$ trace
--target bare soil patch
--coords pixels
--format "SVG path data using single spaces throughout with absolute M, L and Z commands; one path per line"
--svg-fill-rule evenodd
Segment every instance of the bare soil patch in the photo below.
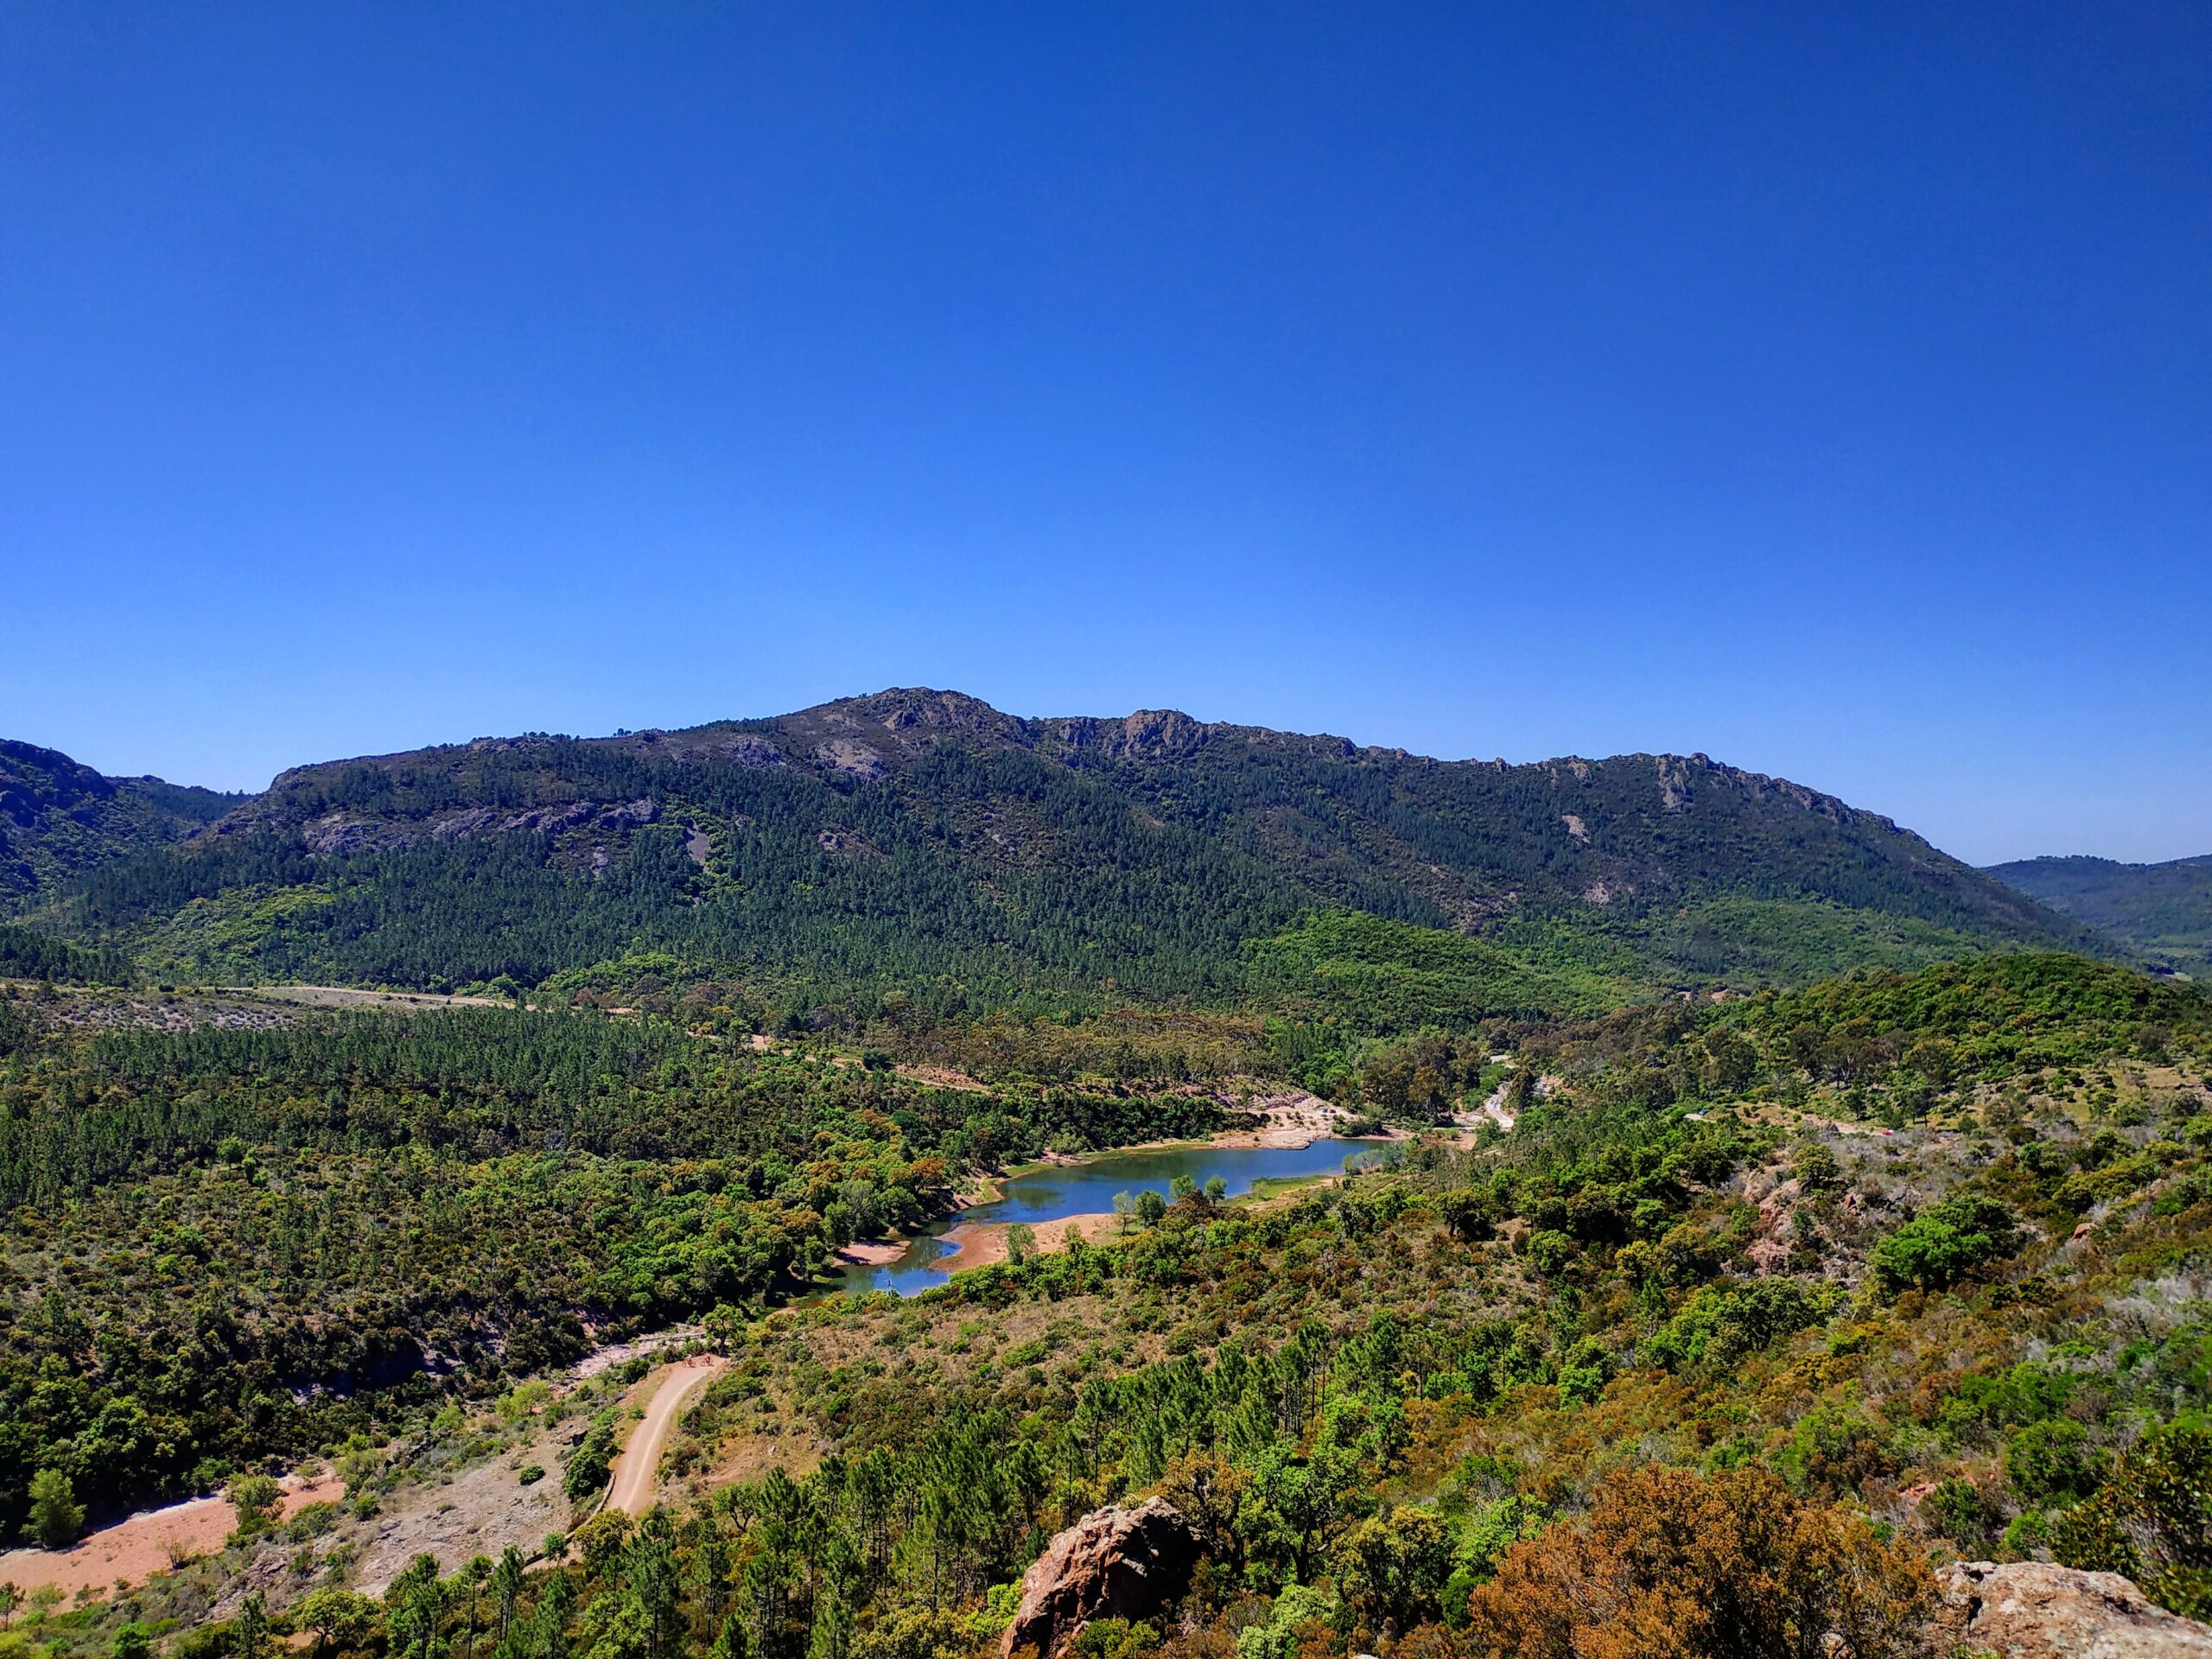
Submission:
M 891 1241 L 856 1241 L 842 1247 L 835 1252 L 836 1258 L 850 1265 L 882 1266 L 898 1261 L 909 1247 L 905 1240 Z
M 424 1484 L 387 1499 L 386 1507 L 354 1535 L 353 1589 L 378 1596 L 416 1554 L 429 1554 L 436 1558 L 442 1573 L 452 1573 L 479 1554 L 496 1558 L 511 1544 L 527 1556 L 536 1554 L 547 1533 L 567 1529 L 569 1510 L 563 1493 L 561 1455 L 576 1426 L 570 1422 L 555 1427 L 512 1451 L 455 1474 L 448 1483 Z M 545 1477 L 525 1487 L 519 1481 L 519 1471 L 533 1463 L 546 1471 Z
M 69 1595 L 86 1586 L 111 1587 L 119 1579 L 138 1585 L 153 1573 L 168 1571 L 182 1561 L 219 1550 L 238 1523 L 234 1508 L 226 1497 L 211 1496 L 139 1513 L 93 1533 L 65 1550 L 21 1548 L 0 1554 L 0 1581 L 10 1581 L 26 1592 L 50 1583 Z M 289 1518 L 313 1503 L 337 1501 L 344 1496 L 343 1482 L 328 1475 L 287 1478 L 281 1503 L 281 1517 Z
M 1007 1234 L 1012 1224 L 961 1224 L 946 1233 L 944 1241 L 953 1248 L 935 1264 L 949 1274 L 1007 1261 L 1008 1254 Z M 1110 1213 L 1080 1214 L 1030 1224 L 1039 1252 L 1064 1249 L 1071 1238 L 1081 1236 L 1087 1242 L 1111 1235 L 1118 1218 Z

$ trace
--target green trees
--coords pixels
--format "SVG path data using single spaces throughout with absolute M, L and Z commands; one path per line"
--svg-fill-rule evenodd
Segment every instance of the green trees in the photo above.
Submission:
M 1675 1370 L 1706 1363 L 1724 1367 L 1732 1365 L 1783 1337 L 1821 1322 L 1833 1309 L 1836 1298 L 1793 1280 L 1776 1279 L 1734 1287 L 1712 1285 L 1700 1287 L 1643 1347 L 1644 1358 Z
M 0 998 L 0 1213 L 8 1217 L 8 1258 L 32 1274 L 0 1345 L 0 1528 L 13 1535 L 28 1517 L 31 1474 L 49 1465 L 68 1475 L 76 1502 L 98 1516 L 193 1490 L 204 1461 L 238 1466 L 315 1448 L 453 1387 L 471 1390 L 573 1362 L 588 1346 L 584 1321 L 622 1333 L 727 1306 L 735 1319 L 796 1289 L 828 1240 L 832 1211 L 880 1226 L 911 1227 L 950 1205 L 956 1147 L 983 1107 L 1012 1135 L 1043 1139 L 1072 1119 L 1098 1135 L 1148 1132 L 1145 1100 L 1053 1089 L 1016 1118 L 988 1097 L 928 1087 L 896 1074 L 749 1052 L 672 1027 L 580 1014 L 480 1010 L 316 1017 L 280 1029 L 97 1032 L 48 1027 Z M 442 1384 L 422 1364 L 426 1347 L 456 1357 L 460 1374 Z M 1172 1127 L 1205 1127 L 1179 1096 Z
M 247 1539 L 266 1529 L 276 1514 L 282 1496 L 278 1482 L 264 1474 L 251 1473 L 234 1478 L 225 1488 L 225 1496 L 234 1508 L 236 1535 Z
M 1964 1194 L 1944 1199 L 1897 1230 L 1876 1246 L 1868 1263 L 1879 1286 L 1893 1294 L 1907 1289 L 1937 1290 L 1948 1288 L 1978 1267 L 2010 1255 L 2018 1246 L 2018 1232 L 2011 1211 L 2002 1203 L 1983 1195 Z
M 50 1468 L 38 1470 L 29 1478 L 28 1529 L 36 1541 L 48 1548 L 60 1548 L 75 1540 L 86 1520 L 86 1507 L 76 1500 L 73 1483 L 64 1472 Z
M 1442 1592 L 1453 1570 L 1456 1538 L 1451 1524 L 1433 1510 L 1400 1505 L 1352 1526 L 1337 1551 L 1338 1592 L 1354 1624 L 1353 1638 L 1363 1645 L 1379 1633 L 1407 1631 L 1420 1624 L 1433 1622 L 1443 1617 Z
M 315 1653 L 319 1656 L 334 1648 L 349 1649 L 363 1646 L 380 1621 L 378 1605 L 341 1586 L 325 1585 L 307 1592 L 289 1610 L 296 1627 L 312 1633 L 315 1639 Z
M 569 1453 L 563 1482 L 564 1493 L 572 1503 L 583 1503 L 605 1490 L 610 1478 L 616 1449 L 614 1425 L 603 1417 L 591 1424 L 583 1439 Z
M 525 1564 L 519 1550 L 512 1545 L 503 1550 L 490 1580 L 495 1602 L 493 1634 L 498 1646 L 505 1651 L 515 1633 L 518 1605 L 524 1581 Z

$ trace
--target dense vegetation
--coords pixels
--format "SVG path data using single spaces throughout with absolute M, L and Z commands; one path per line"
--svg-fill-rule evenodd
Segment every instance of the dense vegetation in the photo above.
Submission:
M 190 836 L 240 804 L 244 797 L 171 785 L 155 778 L 111 779 L 54 750 L 0 738 L 0 911 L 27 898 L 59 890 L 83 874 L 114 859 Z
M 325 1017 L 277 1029 L 79 1030 L 53 1020 L 82 998 L 0 1000 L 0 1203 L 11 1213 L 0 1300 L 0 1525 L 21 1522 L 36 1469 L 63 1468 L 96 1517 L 154 1497 L 204 1488 L 226 1466 L 274 1452 L 294 1457 L 448 1389 L 480 1393 L 503 1379 L 573 1359 L 597 1341 L 724 1306 L 756 1307 L 805 1283 L 836 1244 L 913 1224 L 948 1205 L 955 1173 L 1038 1154 L 1211 1128 L 1221 1116 L 1211 1098 L 1053 1086 L 992 1096 L 931 1088 L 893 1075 L 592 1014 L 475 1011 Z
M 2212 856 L 2186 858 L 2158 864 L 2127 864 L 2094 856 L 2042 857 L 1993 867 L 1988 873 L 2024 893 L 2134 948 L 2150 962 L 2199 978 L 2212 978 Z
M 772 720 L 589 741 L 538 736 L 298 770 L 245 803 L 97 777 L 41 750 L 8 749 L 15 922 L 0 925 L 0 1531 L 53 1544 L 143 1503 L 224 1487 L 241 1529 L 221 1554 L 0 1634 L 10 1655 L 269 1659 L 288 1630 L 337 1659 L 967 1659 L 998 1642 L 1023 1570 L 1057 1529 L 1103 1504 L 1163 1495 L 1195 1529 L 1198 1564 L 1153 1614 L 1087 1627 L 1074 1659 L 1484 1659 L 1484 1656 L 1920 1653 L 1940 1557 L 2038 1555 L 2127 1573 L 2167 1607 L 2211 1613 L 2212 1331 L 2200 1299 L 2212 1204 L 2212 1003 L 2197 986 L 2096 960 L 2092 936 L 1871 814 L 1700 758 L 1461 765 L 1187 720 L 1021 721 L 941 693 L 890 693 Z M 1017 1160 L 1215 1130 L 1300 1085 L 1402 1135 L 1382 1168 L 1236 1205 L 1192 1185 L 1129 1208 L 1109 1239 L 1038 1253 L 1033 1235 L 916 1300 L 816 1294 L 834 1249 L 945 1214 L 961 1189 Z M 568 1368 L 601 1346 L 682 1325 L 725 1358 L 668 1457 L 681 1501 L 641 1519 L 597 1512 L 645 1359 L 580 1381 Z M 494 993 L 504 1004 L 332 1012 L 192 987 L 295 979 Z M 480 1558 L 424 1518 L 498 1491 L 560 1526 Z M 346 1501 L 280 1522 L 271 1475 L 324 1459 L 346 1481 Z M 438 1553 L 364 1575 L 395 1526 Z
M 1487 949 L 1450 969 L 1490 1014 L 1597 1006 L 1665 984 L 1802 982 L 1855 964 L 1910 966 L 2001 944 L 2090 944 L 2090 936 L 1885 821 L 1802 788 L 1691 758 L 1635 757 L 1520 766 L 1452 763 L 1160 714 L 1117 722 L 1019 721 L 949 693 L 891 692 L 771 720 L 588 741 L 538 736 L 298 769 L 189 842 L 115 861 L 43 893 L 42 928 L 133 945 L 156 972 L 226 982 L 299 979 L 437 988 L 505 979 L 531 988 L 658 953 L 706 976 L 736 976 L 778 1009 L 864 1024 L 890 992 L 943 1018 L 1167 1001 L 1237 1007 L 1271 989 L 1301 950 L 1279 942 L 1306 915 L 1351 912 L 1443 937 L 1419 951 L 1448 955 L 1471 936 Z
M 2195 1288 L 2212 1218 L 2212 1003 L 2194 989 L 2071 957 L 1999 957 L 1796 991 L 1515 1023 L 1469 1041 L 1420 1033 L 1371 1053 L 1359 1084 L 1420 1106 L 1424 1090 L 1486 1087 L 1497 1038 L 1516 1052 L 1512 1133 L 1413 1143 L 1392 1167 L 1269 1206 L 1223 1207 L 1201 1192 L 1104 1248 L 1076 1247 L 958 1276 L 909 1303 L 839 1298 L 766 1313 L 757 1294 L 708 1321 L 731 1363 L 690 1414 L 670 1465 L 699 1496 L 676 1513 L 592 1518 L 561 1544 L 557 1567 L 426 1560 L 362 1602 L 333 1582 L 380 1504 L 405 1505 L 416 1481 L 522 1442 L 533 1411 L 588 1414 L 575 1457 L 604 1459 L 621 1415 L 588 1389 L 575 1404 L 498 1395 L 494 1367 L 424 1378 L 423 1394 L 481 1402 L 447 1410 L 433 1431 L 347 1455 L 351 1504 L 254 1550 L 258 1594 L 217 1624 L 232 1651 L 259 1651 L 285 1625 L 338 1652 L 471 1651 L 480 1641 L 518 1659 L 712 1650 L 798 1658 L 967 1656 L 994 1642 L 1012 1609 L 1012 1585 L 1046 1537 L 1077 1515 L 1158 1492 L 1193 1522 L 1202 1553 L 1187 1587 L 1155 1617 L 1099 1622 L 1077 1649 L 1084 1659 L 1271 1659 L 1402 1649 L 1409 1658 L 1580 1651 L 1601 1628 L 1621 1655 L 1815 1653 L 1832 1631 L 1866 1656 L 1918 1651 L 1931 1554 L 2047 1554 L 2081 1565 L 2117 1567 L 2171 1607 L 2212 1612 L 2212 1547 L 2201 1495 L 2212 1336 Z M 894 1147 L 905 1165 L 980 1156 L 978 1130 L 1035 1135 L 1051 1090 L 1001 1122 L 866 1067 L 748 1056 L 659 1024 L 528 1014 L 334 1024 L 328 1032 L 20 1036 L 10 1083 L 86 1103 L 165 1080 L 221 1076 L 257 1102 L 258 1140 L 196 1151 L 219 1123 L 162 1147 L 138 1133 L 66 1213 L 94 1216 L 103 1192 L 181 1217 L 185 1176 L 224 1195 L 193 1213 L 246 1212 L 248 1157 L 284 1188 L 350 1155 L 504 1180 L 557 1120 L 591 1147 L 543 1179 L 614 1179 L 626 1123 L 668 1137 L 651 1164 L 664 1187 L 611 1195 L 600 1215 L 702 1198 L 683 1192 L 693 1135 L 741 1135 L 743 1097 L 807 1102 L 790 1128 L 759 1126 L 728 1155 L 770 1166 L 793 1136 L 825 1162 Z M 188 1572 L 109 1605 L 49 1620 L 42 1637 L 64 1648 L 105 1640 L 132 1616 L 200 1618 L 224 1592 Z M 148 1211 L 31 1255 L 10 1344 L 46 1340 L 42 1276 L 67 1262 L 88 1281 L 99 1230 L 143 1232 Z M 491 1247 L 441 1210 L 402 1276 L 476 1295 L 460 1260 Z M 559 1243 L 649 1298 L 667 1260 L 638 1272 L 621 1227 Z M 230 1265 L 232 1299 L 282 1276 L 265 1241 L 210 1252 Z M 28 1141 L 11 1167 L 59 1173 L 95 1156 L 86 1141 Z M 386 1103 L 327 1122 L 328 1077 Z M 745 1179 L 747 1203 L 792 1206 L 798 1186 Z

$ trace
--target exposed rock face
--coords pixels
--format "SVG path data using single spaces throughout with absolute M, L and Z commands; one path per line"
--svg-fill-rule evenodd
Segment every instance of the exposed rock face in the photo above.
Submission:
M 2212 1628 L 2152 1605 L 2133 1582 L 2117 1574 L 2086 1572 L 2048 1564 L 1974 1562 L 1955 1565 L 1945 1580 L 1940 1627 L 1948 1638 L 1970 1650 L 1990 1650 L 2009 1659 L 2212 1659 Z
M 1165 1500 L 1155 1497 L 1132 1510 L 1109 1508 L 1094 1511 L 1054 1537 L 1025 1576 L 1019 1609 L 1001 1643 L 1001 1653 L 1009 1656 L 1024 1647 L 1033 1647 L 1044 1659 L 1054 1659 L 1092 1618 L 1136 1618 L 1154 1611 L 1183 1588 L 1196 1554 L 1196 1539 L 1183 1516 Z

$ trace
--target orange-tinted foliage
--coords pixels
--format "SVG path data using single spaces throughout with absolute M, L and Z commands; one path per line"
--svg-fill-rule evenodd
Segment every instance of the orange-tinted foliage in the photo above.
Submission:
M 1709 1478 L 1685 1471 L 1642 1467 L 1610 1477 L 1588 1516 L 1515 1547 L 1470 1600 L 1471 1628 L 1477 1650 L 1515 1659 L 1818 1659 L 1834 1632 L 1853 1659 L 1885 1659 L 1919 1652 L 1919 1630 L 1935 1593 L 1927 1565 L 1907 1549 L 1882 1541 L 1865 1522 L 1842 1510 L 1802 1503 L 1766 1471 L 1743 1469 Z

